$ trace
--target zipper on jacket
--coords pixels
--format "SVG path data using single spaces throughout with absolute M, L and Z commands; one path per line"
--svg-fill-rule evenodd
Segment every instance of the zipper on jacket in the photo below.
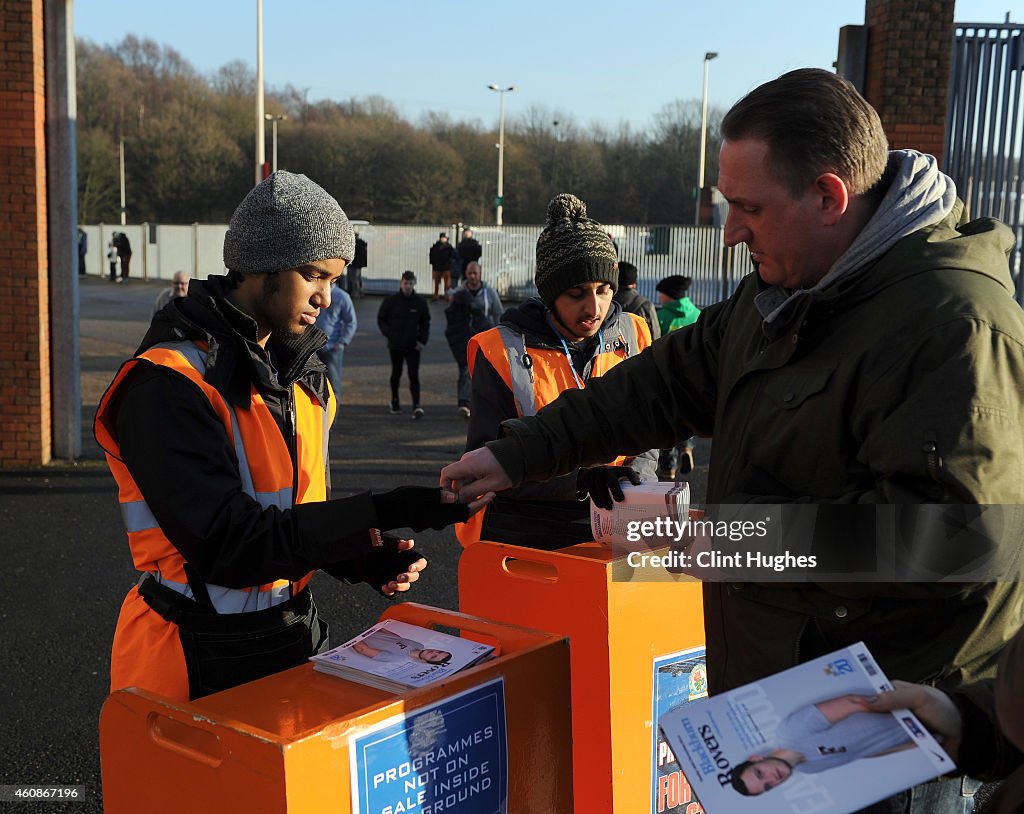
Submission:
M 293 506 L 297 502 L 298 486 L 297 436 L 296 429 L 296 415 L 294 393 L 294 383 L 287 388 L 287 396 L 283 409 L 287 443 L 292 463 L 293 474 L 292 501 Z
M 941 456 L 938 452 L 935 432 L 929 431 L 924 434 L 924 442 L 922 446 L 922 450 L 925 455 L 926 470 L 930 478 L 937 483 L 941 483 L 940 474 L 942 467 L 942 460 Z

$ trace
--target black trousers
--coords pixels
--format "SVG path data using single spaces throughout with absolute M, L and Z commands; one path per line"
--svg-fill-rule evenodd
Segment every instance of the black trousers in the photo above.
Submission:
M 403 363 L 407 363 L 410 390 L 413 406 L 420 406 L 420 382 L 419 377 L 420 351 L 414 348 L 406 350 L 389 349 L 392 366 L 392 370 L 390 379 L 391 397 L 393 403 L 397 404 L 399 400 L 398 390 L 403 370 Z

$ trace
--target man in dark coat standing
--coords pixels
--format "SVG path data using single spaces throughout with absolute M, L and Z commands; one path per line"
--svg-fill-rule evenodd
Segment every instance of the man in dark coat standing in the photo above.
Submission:
M 619 271 L 619 286 L 612 299 L 619 303 L 623 311 L 636 314 L 645 319 L 650 328 L 652 339 L 657 339 L 662 335 L 656 309 L 652 302 L 638 293 L 637 288 L 638 271 L 634 265 L 628 262 L 620 261 L 618 265 Z
M 470 263 L 479 263 L 482 253 L 482 248 L 480 244 L 473 236 L 472 229 L 465 227 L 462 232 L 462 237 L 456 249 L 457 256 L 453 276 L 453 286 L 457 287 Z
M 116 232 L 113 238 L 113 243 L 120 261 L 120 267 L 121 271 L 120 278 L 123 282 L 128 279 L 130 262 L 132 255 L 132 251 L 130 242 L 126 234 L 122 232 Z
M 354 257 L 346 272 L 345 279 L 347 280 L 348 292 L 352 299 L 360 299 L 363 295 L 363 288 L 362 273 L 367 264 L 367 242 L 360 237 L 359 232 L 355 232 L 355 241 Z
M 456 252 L 449 242 L 446 233 L 441 232 L 438 240 L 431 248 L 429 254 L 429 260 L 431 267 L 434 286 L 432 300 L 436 302 L 439 298 L 438 289 L 439 285 L 443 280 L 443 287 L 442 293 L 445 297 L 451 286 L 451 272 Z
M 409 385 L 413 403 L 413 419 L 423 418 L 424 412 L 420 404 L 420 387 L 419 374 L 420 352 L 429 339 L 430 311 L 425 299 L 415 292 L 416 276 L 411 270 L 402 273 L 399 292 L 390 296 L 383 301 L 378 312 L 377 321 L 382 334 L 387 338 L 392 367 L 390 382 L 391 394 L 390 414 L 402 413 L 398 392 L 404 362 L 408 364 Z

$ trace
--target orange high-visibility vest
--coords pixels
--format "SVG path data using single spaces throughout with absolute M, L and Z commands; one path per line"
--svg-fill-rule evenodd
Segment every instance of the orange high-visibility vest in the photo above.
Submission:
M 244 492 L 265 508 L 289 509 L 295 504 L 326 500 L 329 431 L 336 407 L 333 399 L 326 410 L 313 393 L 300 384 L 292 385 L 296 411 L 297 480 L 287 445 L 274 418 L 259 392 L 252 386 L 250 409 L 236 410 L 205 379 L 207 345 L 185 341 L 158 344 L 123 364 L 100 402 L 94 428 L 118 487 L 120 504 L 135 568 L 153 575 L 159 583 L 190 597 L 184 558 L 158 525 L 140 490 L 121 459 L 119 444 L 112 429 L 116 419 L 110 408 L 121 385 L 134 366 L 147 363 L 165 366 L 191 380 L 208 399 L 235 451 Z M 134 587 L 126 597 L 116 629 L 111 669 L 113 690 L 125 686 L 140 686 L 175 697 L 188 699 L 187 679 L 175 627 L 150 609 Z M 209 584 L 205 585 L 218 613 L 239 613 L 267 609 L 302 592 L 313 572 L 296 581 L 281 580 L 240 590 Z M 174 671 L 173 665 L 180 663 L 182 670 Z M 169 647 L 171 652 L 153 652 Z
M 518 416 L 531 416 L 553 401 L 564 391 L 578 388 L 570 362 L 562 350 L 526 347 L 526 336 L 503 324 L 470 337 L 467 352 L 469 370 L 472 375 L 479 352 L 483 354 L 512 393 Z M 594 359 L 588 379 L 601 376 L 617 364 L 647 348 L 652 343 L 649 327 L 643 317 L 622 311 L 617 322 L 618 334 L 603 337 L 603 345 Z M 480 511 L 465 523 L 456 525 L 456 535 L 464 547 L 479 541 L 486 509 Z M 619 456 L 609 465 L 621 465 L 628 456 Z

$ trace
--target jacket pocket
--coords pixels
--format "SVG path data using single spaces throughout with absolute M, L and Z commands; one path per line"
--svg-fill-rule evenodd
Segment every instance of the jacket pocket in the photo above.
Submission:
M 248 617 L 263 614 L 231 614 L 234 629 L 197 629 L 184 626 L 179 629 L 189 677 L 192 700 L 305 663 L 310 656 L 328 647 L 328 626 L 319 617 L 310 597 L 309 607 L 300 613 L 287 613 L 272 622 L 265 617 L 255 624 Z M 219 622 L 228 617 L 219 617 Z
M 764 393 L 769 402 L 780 410 L 794 410 L 804 405 L 808 400 L 825 391 L 838 365 L 826 367 L 808 368 L 773 375 L 765 387 Z

